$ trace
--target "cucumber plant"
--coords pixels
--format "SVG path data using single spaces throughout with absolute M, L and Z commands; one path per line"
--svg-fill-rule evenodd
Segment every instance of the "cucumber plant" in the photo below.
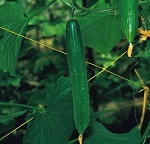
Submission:
M 119 3 L 120 10 L 120 14 L 121 24 L 122 30 L 126 38 L 129 43 L 128 53 L 128 57 L 131 57 L 133 47 L 132 43 L 134 39 L 137 32 L 138 24 L 138 0 L 120 0 Z
M 80 143 L 81 144 L 82 144 L 82 140 L 84 131 L 86 130 L 89 124 L 90 112 L 89 94 L 87 77 L 86 68 L 85 56 L 84 51 L 81 34 L 80 29 L 80 27 L 78 21 L 74 19 L 72 19 L 68 21 L 66 25 L 66 45 L 68 62 L 70 74 L 72 90 L 73 105 L 74 119 L 76 128 L 79 133 L 79 135 L 78 139 Z
M 91 84 L 91 89 L 95 88 L 96 92 L 92 91 L 91 99 L 97 102 L 98 110 L 91 106 L 91 113 L 90 108 L 88 86 L 85 59 L 83 46 L 80 29 L 80 25 L 84 36 L 90 36 L 86 39 L 83 39 L 86 46 L 99 50 L 99 53 L 108 52 L 107 47 L 113 47 L 122 37 L 120 30 L 120 24 L 118 20 L 118 10 L 116 6 L 117 0 L 112 0 L 114 3 L 114 8 L 108 5 L 111 1 L 102 0 L 95 2 L 88 0 L 88 8 L 83 8 L 77 5 L 79 1 L 72 0 L 72 3 L 67 0 L 63 0 L 66 4 L 79 10 L 81 15 L 77 22 L 74 18 L 67 22 L 66 37 L 67 35 L 66 43 L 72 90 L 71 95 L 70 83 L 70 79 L 60 78 L 50 90 L 49 88 L 60 75 L 66 75 L 67 71 L 65 58 L 57 59 L 60 55 L 44 49 L 39 48 L 34 50 L 30 50 L 36 46 L 34 44 L 23 42 L 22 44 L 21 55 L 18 64 L 16 79 L 4 73 L 0 73 L 1 88 L 0 92 L 2 97 L 0 102 L 1 112 L 0 126 L 2 123 L 5 127 L 7 121 L 12 121 L 6 125 L 11 130 L 10 123 L 15 129 L 0 138 L 0 142 L 10 134 L 10 141 L 15 136 L 20 143 L 27 144 L 33 144 L 41 142 L 43 144 L 70 144 L 76 143 L 77 139 L 73 139 L 74 137 L 73 132 L 75 128 L 74 121 L 79 135 L 79 142 L 81 143 L 84 136 L 84 144 L 97 144 L 105 143 L 109 144 L 116 143 L 128 143 L 141 144 L 141 135 L 137 126 L 128 133 L 120 134 L 114 134 L 99 123 L 108 124 L 111 128 L 114 120 L 116 124 L 123 124 L 124 120 L 124 111 L 126 114 L 126 119 L 129 114 L 130 107 L 126 110 L 127 97 L 124 100 L 124 96 L 129 96 L 130 101 L 129 91 L 125 84 L 120 86 L 121 79 L 131 82 L 130 88 L 137 89 L 139 85 L 117 74 L 129 74 L 127 69 L 131 67 L 131 63 L 126 62 L 126 58 L 122 55 L 112 62 L 105 68 L 100 67 L 106 65 L 113 59 L 120 55 L 120 51 L 111 51 L 111 54 L 102 55 L 96 52 L 93 53 L 93 62 L 90 60 L 89 64 L 101 69 L 110 73 L 112 75 L 104 75 Z M 37 21 L 34 19 L 30 21 L 28 34 L 30 34 L 30 28 L 34 28 L 31 24 L 35 24 L 35 28 L 39 28 L 36 33 L 39 40 L 44 39 L 43 43 L 31 39 L 22 35 L 22 31 L 27 24 L 27 20 L 32 18 L 48 7 L 57 0 L 52 0 L 46 5 L 40 3 L 38 11 L 32 11 L 26 14 L 19 4 L 14 2 L 9 2 L 0 8 L 1 17 L 0 32 L 0 57 L 2 62 L 0 68 L 5 71 L 6 70 L 11 73 L 15 71 L 15 64 L 14 59 L 18 59 L 17 51 L 21 44 L 22 38 L 33 42 L 62 53 L 67 54 L 55 47 L 64 48 L 61 42 L 64 40 L 64 33 L 60 32 L 66 24 L 66 7 L 62 8 L 63 4 L 55 5 L 47 11 L 46 17 L 42 18 L 41 24 L 41 17 L 36 17 Z M 145 79 L 149 72 L 147 68 L 149 62 L 144 59 L 138 65 L 138 71 L 145 72 Z M 150 129 L 150 123 L 145 132 L 143 131 L 147 123 L 145 118 L 142 128 L 142 143 L 146 142 Z M 20 133 L 22 136 L 22 130 L 17 132 L 17 135 L 12 134 L 19 128 L 30 121 L 25 135 L 23 141 L 20 138 Z M 16 129 L 14 124 L 20 122 L 20 118 L 15 118 L 22 115 L 24 121 L 30 116 L 34 116 Z M 116 73 L 110 71 L 118 68 L 118 64 L 121 65 L 123 61 L 127 66 Z M 54 42 L 54 47 L 44 44 L 47 43 L 47 37 Z M 115 62 L 121 57 L 123 58 L 121 62 L 119 60 L 108 72 L 107 68 Z M 89 124 L 90 112 L 91 116 L 90 127 L 87 132 L 87 136 L 84 134 Z M 124 128 L 130 129 L 131 118 L 126 124 Z M 115 100 L 110 103 L 114 104 L 112 108 L 109 104 L 107 108 L 107 100 Z M 122 90 L 122 86 L 126 87 L 122 97 L 120 90 Z M 1 134 L 5 134 L 7 129 L 2 127 Z M 63 67 L 59 67 L 55 60 L 59 60 Z M 124 126 L 117 131 L 123 133 Z M 120 104 L 126 104 L 118 111 Z M 148 18 L 147 9 L 143 8 Z M 143 48 L 144 44 L 139 44 L 139 47 Z M 99 4 L 103 11 L 99 11 Z M 27 61 L 29 56 L 34 57 Z M 98 43 L 100 39 L 105 42 Z M 16 23 L 14 18 L 19 18 Z M 136 57 L 131 62 L 136 62 Z M 113 75 L 118 76 L 114 80 Z M 111 13 L 107 12 L 110 7 Z M 61 10 L 56 14 L 57 9 Z M 114 39 L 117 33 L 118 38 Z M 144 36 L 146 31 L 142 31 Z M 91 42 L 88 46 L 87 41 Z M 144 109 L 143 118 L 146 110 Z M 85 2 L 85 0 L 81 0 L 80 2 Z M 132 47 L 133 40 L 130 43 Z M 53 69 L 48 71 L 47 68 Z M 97 72 L 98 68 L 93 71 Z M 62 38 L 58 38 L 61 34 Z M 19 104 L 23 102 L 27 104 Z M 96 122 L 97 118 L 100 122 Z M 149 31 L 149 28 L 144 29 Z M 9 69 L 4 69 L 3 66 Z M 103 51 L 99 48 L 102 47 Z M 149 39 L 149 36 L 145 38 Z M 99 73 L 94 76 L 98 76 Z M 127 105 L 132 107 L 133 105 Z M 137 123 L 132 123 L 136 125 Z

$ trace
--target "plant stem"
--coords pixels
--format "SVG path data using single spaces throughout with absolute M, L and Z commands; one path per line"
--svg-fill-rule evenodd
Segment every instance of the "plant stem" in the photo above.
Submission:
M 87 12 L 105 12 L 112 11 L 111 7 L 110 9 L 98 10 L 100 9 L 93 9 L 82 7 L 81 7 L 77 4 L 75 0 L 72 0 L 74 7 L 78 10 L 79 10 Z
M 37 111 L 41 110 L 40 111 L 43 109 L 35 107 L 23 104 L 14 103 L 4 102 L 0 102 L 0 106 L 8 106 L 21 107 L 32 110 L 39 110 Z
M 52 0 L 52 1 L 48 3 L 40 9 L 31 15 L 29 16 L 29 20 L 30 19 L 37 15 L 41 12 L 47 8 L 55 2 L 58 0 Z
M 60 0 L 63 2 L 68 6 L 71 7 L 71 6 L 72 5 L 64 0 Z
M 71 7 L 71 8 L 74 7 L 76 10 L 79 10 L 84 12 L 96 12 L 97 13 L 97 12 L 108 12 L 109 11 L 115 10 L 110 8 L 110 9 L 104 9 L 104 10 L 100 10 L 100 9 L 90 9 L 90 8 L 81 7 L 76 3 L 76 0 L 71 0 L 71 3 L 67 3 L 65 0 L 62 0 L 62 2 L 64 2 L 65 4 L 68 5 L 69 7 Z M 116 8 L 115 9 L 116 9 Z

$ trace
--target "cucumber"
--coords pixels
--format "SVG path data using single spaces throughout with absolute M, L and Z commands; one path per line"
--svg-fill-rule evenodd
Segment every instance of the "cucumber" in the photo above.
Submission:
M 86 63 L 85 58 L 84 49 L 82 41 L 81 33 L 79 24 L 77 20 L 73 19 L 72 19 L 68 21 L 66 25 L 66 44 L 67 56 L 70 74 L 71 83 L 72 91 L 73 105 L 74 119 L 76 128 L 79 134 L 79 137 L 78 137 L 80 144 L 82 144 L 82 140 L 84 131 L 86 130 L 89 124 L 90 114 L 90 110 L 89 93 L 87 76 L 86 69 Z
M 126 38 L 129 43 L 132 43 L 134 39 L 136 34 L 137 34 L 138 22 L 138 2 L 140 1 L 136 0 L 119 0 L 120 16 L 121 20 L 121 24 L 122 30 Z

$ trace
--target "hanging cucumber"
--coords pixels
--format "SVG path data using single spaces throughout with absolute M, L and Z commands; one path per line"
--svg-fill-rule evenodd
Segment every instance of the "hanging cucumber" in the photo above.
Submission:
M 121 23 L 122 30 L 126 38 L 129 43 L 128 56 L 131 57 L 131 55 L 133 47 L 132 43 L 136 35 L 138 26 L 138 4 L 139 0 L 119 0 L 120 13 Z
M 72 19 L 68 21 L 66 25 L 66 45 L 68 62 L 70 74 L 72 90 L 73 104 L 74 119 L 76 128 L 79 133 L 79 137 L 78 137 L 80 144 L 82 144 L 82 140 L 84 131 L 86 130 L 89 124 L 90 112 L 89 94 L 87 77 L 86 68 L 85 56 L 84 51 L 81 35 L 80 28 L 78 21 L 74 19 Z

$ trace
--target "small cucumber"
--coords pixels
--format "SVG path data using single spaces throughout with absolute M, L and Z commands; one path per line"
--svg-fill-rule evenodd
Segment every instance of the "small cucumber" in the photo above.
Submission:
M 73 104 L 74 119 L 76 128 L 79 133 L 79 140 L 80 144 L 82 144 L 82 139 L 84 131 L 86 130 L 89 124 L 90 112 L 89 92 L 88 85 L 86 69 L 86 64 L 84 51 L 81 34 L 80 27 L 78 21 L 74 19 L 72 19 L 68 21 L 66 25 L 66 42 L 67 56 L 70 74 L 72 90 Z
M 121 24 L 123 32 L 128 42 L 131 43 L 134 39 L 137 32 L 138 24 L 138 4 L 139 0 L 119 0 L 120 16 L 121 20 Z

